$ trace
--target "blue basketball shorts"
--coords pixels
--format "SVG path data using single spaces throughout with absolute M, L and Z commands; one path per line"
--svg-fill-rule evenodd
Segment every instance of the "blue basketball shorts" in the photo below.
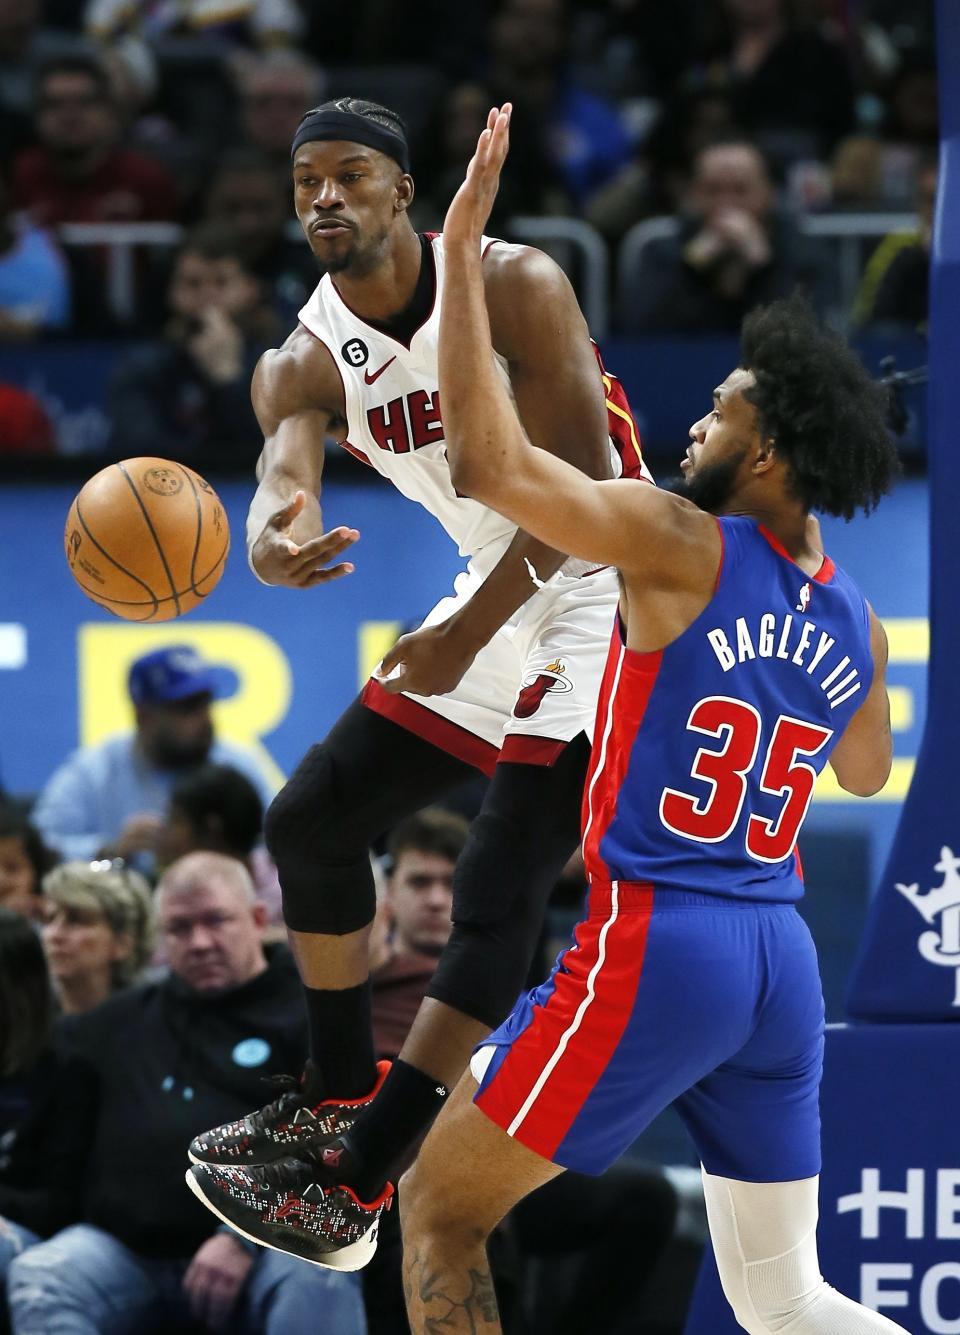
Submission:
M 546 982 L 520 999 L 510 1016 L 476 1051 L 470 1066 L 479 1083 L 476 1105 L 511 1136 L 557 1165 L 591 1174 L 602 1173 L 668 1104 L 673 1103 L 691 1134 L 704 1167 L 712 1174 L 750 1181 L 788 1181 L 820 1173 L 819 1086 L 822 1068 L 824 1010 L 816 953 L 809 931 L 794 906 L 616 882 L 591 888 L 587 914 Z

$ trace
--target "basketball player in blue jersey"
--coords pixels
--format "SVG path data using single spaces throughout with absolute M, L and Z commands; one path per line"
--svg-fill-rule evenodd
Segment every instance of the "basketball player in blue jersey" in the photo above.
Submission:
M 480 1039 L 505 1018 L 525 982 L 548 894 L 578 840 L 580 800 L 617 586 L 613 570 L 569 560 L 480 503 L 459 495 L 450 478 L 438 391 L 437 343 L 444 300 L 444 238 L 416 235 L 406 212 L 414 194 L 403 125 L 393 112 L 369 103 L 344 98 L 307 113 L 292 144 L 292 174 L 296 210 L 323 275 L 284 346 L 265 355 L 255 374 L 252 398 L 266 438 L 248 524 L 248 552 L 254 574 L 268 584 L 307 590 L 350 573 L 347 551 L 360 535 L 350 528 L 324 529 L 319 497 L 326 436 L 331 436 L 436 516 L 470 564 L 419 631 L 404 637 L 322 743 L 312 748 L 268 812 L 265 836 L 278 865 L 286 923 L 305 987 L 311 1058 L 301 1083 L 262 1111 L 201 1136 L 190 1147 L 190 1186 L 221 1218 L 256 1240 L 338 1268 L 356 1268 L 372 1255 L 379 1214 L 391 1199 L 386 1170 L 432 1118 Z M 642 469 L 634 425 L 618 385 L 601 367 L 567 278 L 544 254 L 485 238 L 478 242 L 498 370 L 531 439 L 589 477 L 640 476 Z M 371 1031 L 367 941 L 376 903 L 367 849 L 378 834 L 480 769 L 493 778 L 455 876 L 453 933 L 400 1058 L 388 1072 L 376 1062 Z
M 587 914 L 547 982 L 519 1001 L 507 1021 L 482 1044 L 401 1186 L 405 1288 L 414 1333 L 500 1331 L 484 1246 L 487 1234 L 516 1201 L 567 1168 L 600 1174 L 671 1101 L 693 1136 L 701 1158 L 709 1223 L 723 1288 L 741 1325 L 753 1335 L 867 1335 L 901 1328 L 837 1293 L 820 1276 L 816 1244 L 823 1008 L 815 951 L 795 904 L 803 890 L 795 848 L 817 773 L 829 761 L 844 789 L 865 796 L 882 788 L 892 764 L 884 632 L 854 583 L 811 543 L 811 508 L 849 517 L 878 503 L 896 468 L 879 390 L 839 338 L 821 332 L 801 303 L 781 303 L 756 312 L 745 323 L 742 364 L 714 391 L 713 409 L 691 427 L 683 497 L 625 480 L 592 480 L 529 442 L 495 374 L 477 245 L 507 149 L 509 107 L 491 117 L 446 222 L 448 305 L 440 339 L 440 377 L 453 475 L 459 489 L 495 508 L 542 541 L 620 570 L 621 595 L 602 692 L 583 808 L 584 857 L 589 879 Z

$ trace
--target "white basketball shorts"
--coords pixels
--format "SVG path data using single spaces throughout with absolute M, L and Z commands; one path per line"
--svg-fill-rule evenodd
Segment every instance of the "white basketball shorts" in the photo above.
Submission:
M 552 765 L 567 743 L 583 731 L 592 740 L 597 700 L 618 602 L 618 582 L 614 568 L 606 567 L 575 577 L 559 573 L 531 597 L 482 648 L 454 692 L 431 697 L 389 693 L 374 675 L 367 683 L 362 696 L 364 704 L 489 775 L 499 760 Z M 429 626 L 443 622 L 465 605 L 484 578 L 469 568 L 456 579 L 454 594 L 438 603 L 421 624 Z

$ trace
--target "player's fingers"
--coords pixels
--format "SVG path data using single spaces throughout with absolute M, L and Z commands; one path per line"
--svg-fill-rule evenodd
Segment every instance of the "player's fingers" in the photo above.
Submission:
M 298 582 L 299 587 L 307 588 L 337 579 L 354 572 L 355 566 L 351 563 L 342 563 L 335 566 L 315 569 L 306 573 Z
M 357 541 L 360 533 L 356 530 L 340 528 L 309 540 L 300 545 L 297 552 L 298 557 L 303 558 L 307 561 L 326 560 L 337 555 Z
M 281 528 L 291 522 L 302 510 L 306 500 L 305 491 L 298 490 L 288 504 L 276 512 L 271 518 L 269 523 L 272 527 Z
M 337 557 L 355 541 L 356 537 L 346 535 L 335 539 L 328 535 L 323 535 L 306 543 L 299 547 L 292 543 L 280 544 L 279 555 L 284 579 L 297 580 L 300 576 L 310 573 L 320 565 L 329 562 Z
M 498 167 L 502 164 L 506 156 L 509 144 L 509 128 L 512 106 L 508 102 L 501 110 L 492 131 L 491 157 L 496 163 Z
M 479 137 L 477 148 L 471 167 L 474 173 L 482 173 L 487 161 L 489 150 L 489 145 L 492 131 L 484 128 Z
M 278 570 L 284 579 L 296 576 L 302 569 L 316 562 L 316 557 L 303 557 L 299 546 L 288 539 L 278 536 L 264 553 L 264 559 L 257 563 Z
M 399 640 L 382 658 L 378 671 L 378 675 L 385 676 L 390 672 L 402 661 L 404 651 Z

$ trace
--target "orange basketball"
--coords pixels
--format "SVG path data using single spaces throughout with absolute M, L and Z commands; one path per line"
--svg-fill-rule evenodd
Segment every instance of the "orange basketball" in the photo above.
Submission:
M 145 622 L 170 620 L 192 609 L 212 591 L 222 574 L 230 544 L 228 521 L 223 507 L 212 487 L 188 466 L 159 458 L 143 457 L 125 460 L 103 469 L 86 483 L 69 508 L 64 535 L 65 552 L 71 572 L 84 593 L 103 608 L 127 620 Z

